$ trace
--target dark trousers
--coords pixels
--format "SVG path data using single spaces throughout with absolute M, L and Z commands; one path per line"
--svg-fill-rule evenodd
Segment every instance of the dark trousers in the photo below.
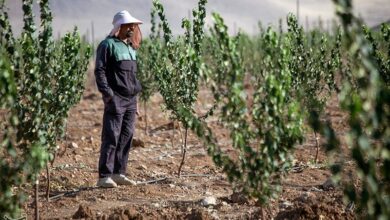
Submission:
M 105 108 L 103 119 L 102 141 L 100 154 L 99 165 L 99 178 L 109 177 L 113 174 L 125 174 L 127 166 L 128 158 L 129 153 L 132 142 L 135 126 L 134 128 L 136 111 L 135 109 L 122 109 L 122 111 L 109 111 L 108 108 Z

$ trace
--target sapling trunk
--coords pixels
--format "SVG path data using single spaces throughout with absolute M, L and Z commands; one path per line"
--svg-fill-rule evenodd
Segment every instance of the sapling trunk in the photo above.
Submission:
M 147 110 L 147 104 L 145 100 L 144 102 L 144 106 L 145 120 L 145 128 L 144 132 L 145 130 L 145 135 L 148 135 L 148 125 Z
M 66 120 L 65 123 L 65 138 L 64 136 L 65 140 L 66 145 L 68 140 L 68 139 L 67 135 L 68 137 L 68 120 Z
M 319 144 L 316 131 L 314 131 L 314 134 L 316 142 L 316 151 L 315 160 L 314 161 L 316 165 L 317 163 L 319 151 Z
M 46 192 L 46 196 L 47 202 L 49 202 L 50 194 L 50 176 L 49 163 L 46 164 L 47 181 Z
M 35 183 L 35 220 L 39 220 L 39 197 L 38 193 L 39 189 L 39 176 L 37 175 L 36 179 L 37 177 L 37 179 Z
M 174 125 L 175 121 L 174 120 L 172 121 L 173 127 L 171 137 L 171 143 L 173 149 L 174 147 L 174 141 L 175 127 Z
M 261 219 L 265 219 L 265 214 L 264 207 L 262 206 L 260 207 Z
M 181 175 L 182 166 L 184 165 L 185 159 L 187 148 L 187 141 L 188 131 L 188 127 L 186 127 L 185 130 L 184 146 L 183 144 L 182 147 L 183 145 L 182 155 L 182 159 L 179 167 L 178 174 L 179 179 Z
M 181 141 L 181 143 L 184 143 L 184 140 L 182 131 L 180 125 L 178 127 L 180 135 Z M 183 146 L 183 145 L 182 144 L 182 146 Z

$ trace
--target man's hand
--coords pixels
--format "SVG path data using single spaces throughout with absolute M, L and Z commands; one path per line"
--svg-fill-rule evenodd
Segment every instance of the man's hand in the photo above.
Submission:
M 139 110 L 139 106 L 137 101 L 136 111 L 136 115 L 139 116 L 140 115 Z
M 113 97 L 111 96 L 103 96 L 103 100 L 105 104 L 106 102 L 106 104 L 110 102 L 111 101 Z
M 139 110 L 138 104 L 138 100 L 137 102 L 137 106 L 135 110 L 135 114 L 138 116 L 139 116 L 139 112 L 138 108 Z

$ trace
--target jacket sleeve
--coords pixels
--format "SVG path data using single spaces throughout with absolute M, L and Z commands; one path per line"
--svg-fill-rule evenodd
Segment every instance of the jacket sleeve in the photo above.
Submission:
M 98 47 L 96 57 L 95 69 L 94 74 L 95 72 L 95 77 L 98 89 L 103 95 L 105 97 L 112 97 L 114 94 L 108 83 L 107 76 L 107 70 L 108 58 L 110 54 L 109 47 L 107 43 L 106 42 L 102 42 Z

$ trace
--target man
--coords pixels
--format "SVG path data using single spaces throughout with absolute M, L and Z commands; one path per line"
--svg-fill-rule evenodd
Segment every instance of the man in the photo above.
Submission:
M 125 11 L 121 11 L 114 16 L 113 23 L 114 27 L 108 37 L 99 44 L 97 51 L 95 74 L 98 90 L 102 93 L 104 105 L 103 125 L 101 142 L 101 147 L 99 163 L 99 179 L 96 186 L 107 188 L 117 187 L 117 185 L 133 185 L 136 183 L 125 176 L 126 172 L 129 151 L 132 143 L 136 114 L 138 114 L 137 95 L 141 90 L 141 86 L 136 77 L 137 67 L 135 49 L 138 49 L 142 38 L 138 25 L 143 23 L 141 21 L 131 16 L 129 12 Z

